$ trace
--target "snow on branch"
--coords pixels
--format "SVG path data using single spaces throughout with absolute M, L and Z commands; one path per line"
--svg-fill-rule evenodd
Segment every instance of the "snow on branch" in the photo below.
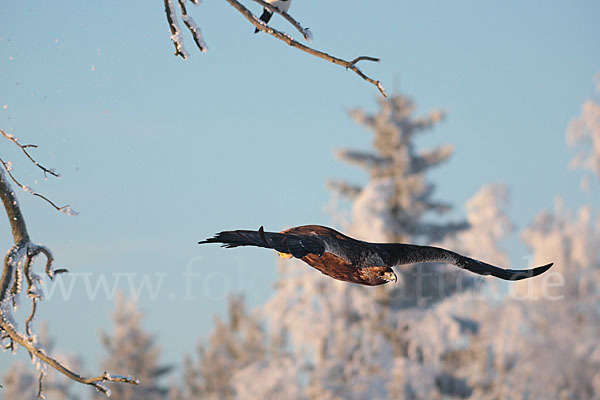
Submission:
M 335 155 L 339 158 L 351 164 L 353 164 L 372 172 L 372 170 L 378 170 L 387 168 L 391 166 L 393 161 L 390 157 L 383 157 L 373 154 L 361 151 L 357 151 L 346 149 L 340 149 L 335 151 Z
M 344 181 L 328 179 L 326 183 L 327 188 L 334 191 L 351 200 L 351 201 L 355 199 L 360 193 L 363 189 L 360 185 L 353 185 Z
M 420 152 L 415 158 L 413 165 L 413 172 L 420 172 L 424 170 L 440 164 L 447 160 L 454 152 L 454 146 L 450 145 L 444 145 L 437 148 Z
M 361 71 L 357 64 L 362 61 L 379 62 L 379 58 L 367 56 L 360 56 L 350 60 L 344 60 L 302 44 L 294 39 L 288 34 L 268 26 L 237 0 L 225 0 L 237 10 L 252 24 L 259 30 L 272 36 L 286 43 L 291 46 L 309 54 L 345 68 L 352 71 L 364 80 L 376 86 L 382 96 L 387 97 L 385 89 L 379 80 L 372 79 Z M 171 33 L 171 39 L 175 47 L 175 55 L 186 59 L 188 54 L 185 48 L 176 10 L 172 0 L 164 0 L 164 6 Z M 178 0 L 182 20 L 193 36 L 197 46 L 202 52 L 206 52 L 208 48 L 202 37 L 201 30 L 196 25 L 193 19 L 188 15 L 186 7 L 186 0 Z M 289 14 L 262 0 L 252 0 L 260 5 L 269 10 L 280 15 L 290 23 L 294 28 L 300 32 L 306 41 L 310 42 L 312 38 L 312 33 L 309 28 L 305 28 Z M 191 1 L 197 5 L 199 1 Z
M 181 12 L 182 19 L 186 27 L 189 29 L 193 36 L 195 42 L 197 46 L 201 52 L 208 52 L 208 47 L 205 42 L 202 35 L 201 29 L 196 25 L 194 20 L 188 15 L 185 3 L 186 0 L 178 0 Z
M 304 39 L 308 42 L 311 42 L 313 37 L 311 32 L 309 28 L 305 28 L 297 21 L 285 11 L 281 11 L 276 7 L 262 0 L 253 0 L 253 1 L 275 13 L 279 14 L 291 24 L 299 33 L 303 35 Z
M 179 24 L 176 10 L 172 0 L 164 0 L 164 7 L 171 33 L 171 39 L 175 47 L 175 55 L 187 60 L 188 54 L 185 48 L 181 30 Z M 189 29 L 193 36 L 195 42 L 201 52 L 206 52 L 208 49 L 203 39 L 201 31 L 197 26 L 192 18 L 188 15 L 186 6 L 185 4 L 186 0 L 178 0 L 180 10 L 182 19 L 186 27 Z M 192 1 L 193 4 L 198 4 L 198 2 Z
M 43 299 L 43 292 L 39 286 L 43 280 L 32 269 L 34 261 L 40 254 L 46 258 L 45 272 L 51 280 L 57 274 L 67 272 L 66 269 L 53 269 L 53 257 L 51 252 L 48 248 L 31 242 L 24 219 L 14 192 L 4 171 L 0 168 L 0 197 L 10 223 L 14 244 L 8 251 L 4 259 L 2 276 L 0 280 L 0 339 L 4 344 L 4 348 L 16 351 L 16 345 L 20 345 L 26 349 L 40 372 L 40 376 L 38 397 L 43 398 L 43 387 L 42 383 L 47 365 L 53 368 L 73 380 L 93 386 L 98 390 L 109 396 L 110 390 L 102 383 L 107 381 L 137 384 L 137 381 L 130 377 L 112 376 L 105 372 L 99 377 L 85 378 L 70 370 L 46 352 L 39 343 L 37 337 L 33 332 L 32 325 L 36 312 L 37 302 Z M 12 312 L 18 308 L 20 295 L 23 288 L 23 276 L 27 287 L 26 296 L 32 300 L 32 310 L 25 322 L 25 333 L 18 331 Z M 24 152 L 28 146 L 21 146 L 16 139 L 2 131 L 3 136 L 17 144 Z M 13 180 L 8 163 L 1 162 Z M 28 156 L 37 166 L 43 169 L 35 160 Z M 50 174 L 52 170 L 45 170 Z
M 12 172 L 12 163 L 0 158 L 0 162 L 13 182 L 24 191 L 29 193 L 44 200 L 57 210 L 71 216 L 78 215 L 78 213 L 70 207 L 70 205 L 59 206 L 43 195 L 36 192 L 29 186 L 20 183 L 16 178 Z M 31 156 L 27 150 L 29 148 L 37 148 L 37 145 L 31 144 L 23 145 L 12 135 L 0 129 L 0 134 L 5 138 L 11 141 L 20 148 L 30 161 L 44 172 L 44 176 L 51 175 L 58 178 L 61 176 L 53 169 L 49 169 L 40 164 Z
M 600 181 L 600 103 L 592 99 L 584 102 L 581 107 L 581 114 L 570 122 L 566 134 L 566 140 L 568 145 L 575 148 L 577 152 L 571 163 L 572 168 L 581 168 L 590 171 L 595 174 Z

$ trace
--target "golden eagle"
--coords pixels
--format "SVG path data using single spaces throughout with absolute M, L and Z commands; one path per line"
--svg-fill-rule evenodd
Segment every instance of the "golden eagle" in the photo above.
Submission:
M 391 281 L 397 281 L 397 277 L 391 267 L 400 265 L 427 262 L 439 262 L 451 264 L 463 269 L 482 275 L 491 275 L 506 280 L 521 280 L 542 274 L 551 267 L 552 263 L 531 269 L 523 270 L 504 269 L 437 247 L 395 243 L 372 243 L 354 239 L 327 227 L 316 225 L 307 225 L 288 229 L 279 233 L 265 232 L 262 226 L 256 231 L 245 230 L 223 231 L 210 238 L 198 243 L 221 243 L 223 247 L 230 248 L 241 246 L 257 246 L 276 250 L 282 258 L 297 257 L 324 274 L 336 279 L 371 286 L 381 285 Z

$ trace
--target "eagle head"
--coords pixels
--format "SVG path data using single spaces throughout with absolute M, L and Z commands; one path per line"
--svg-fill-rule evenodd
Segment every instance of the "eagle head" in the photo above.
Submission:
M 361 284 L 371 286 L 376 286 L 384 284 L 390 282 L 390 281 L 397 282 L 397 276 L 391 267 L 383 266 L 374 266 L 372 267 L 359 267 L 357 270 L 358 273 L 352 281 Z
M 393 270 L 392 269 L 392 268 L 387 267 L 387 269 L 381 272 L 380 278 L 384 280 L 386 283 L 392 281 L 396 283 L 397 281 L 397 276 Z

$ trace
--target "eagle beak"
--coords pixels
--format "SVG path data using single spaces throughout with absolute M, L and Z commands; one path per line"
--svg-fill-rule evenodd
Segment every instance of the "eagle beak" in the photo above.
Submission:
M 277 252 L 280 257 L 284 259 L 287 259 L 292 258 L 292 254 L 288 253 Z
M 397 281 L 397 275 L 392 271 L 387 271 L 383 273 L 382 277 L 384 280 L 388 282 L 393 281 L 396 283 Z

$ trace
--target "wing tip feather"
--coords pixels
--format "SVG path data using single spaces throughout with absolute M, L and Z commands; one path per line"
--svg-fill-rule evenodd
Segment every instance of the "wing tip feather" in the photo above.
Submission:
M 512 275 L 509 280 L 513 280 L 514 281 L 531 278 L 535 277 L 544 273 L 552 267 L 554 263 L 550 263 L 542 266 L 535 267 L 531 269 L 519 271 L 515 271 Z
M 552 267 L 554 263 L 550 263 L 548 264 L 534 268 L 534 276 L 544 273 Z

